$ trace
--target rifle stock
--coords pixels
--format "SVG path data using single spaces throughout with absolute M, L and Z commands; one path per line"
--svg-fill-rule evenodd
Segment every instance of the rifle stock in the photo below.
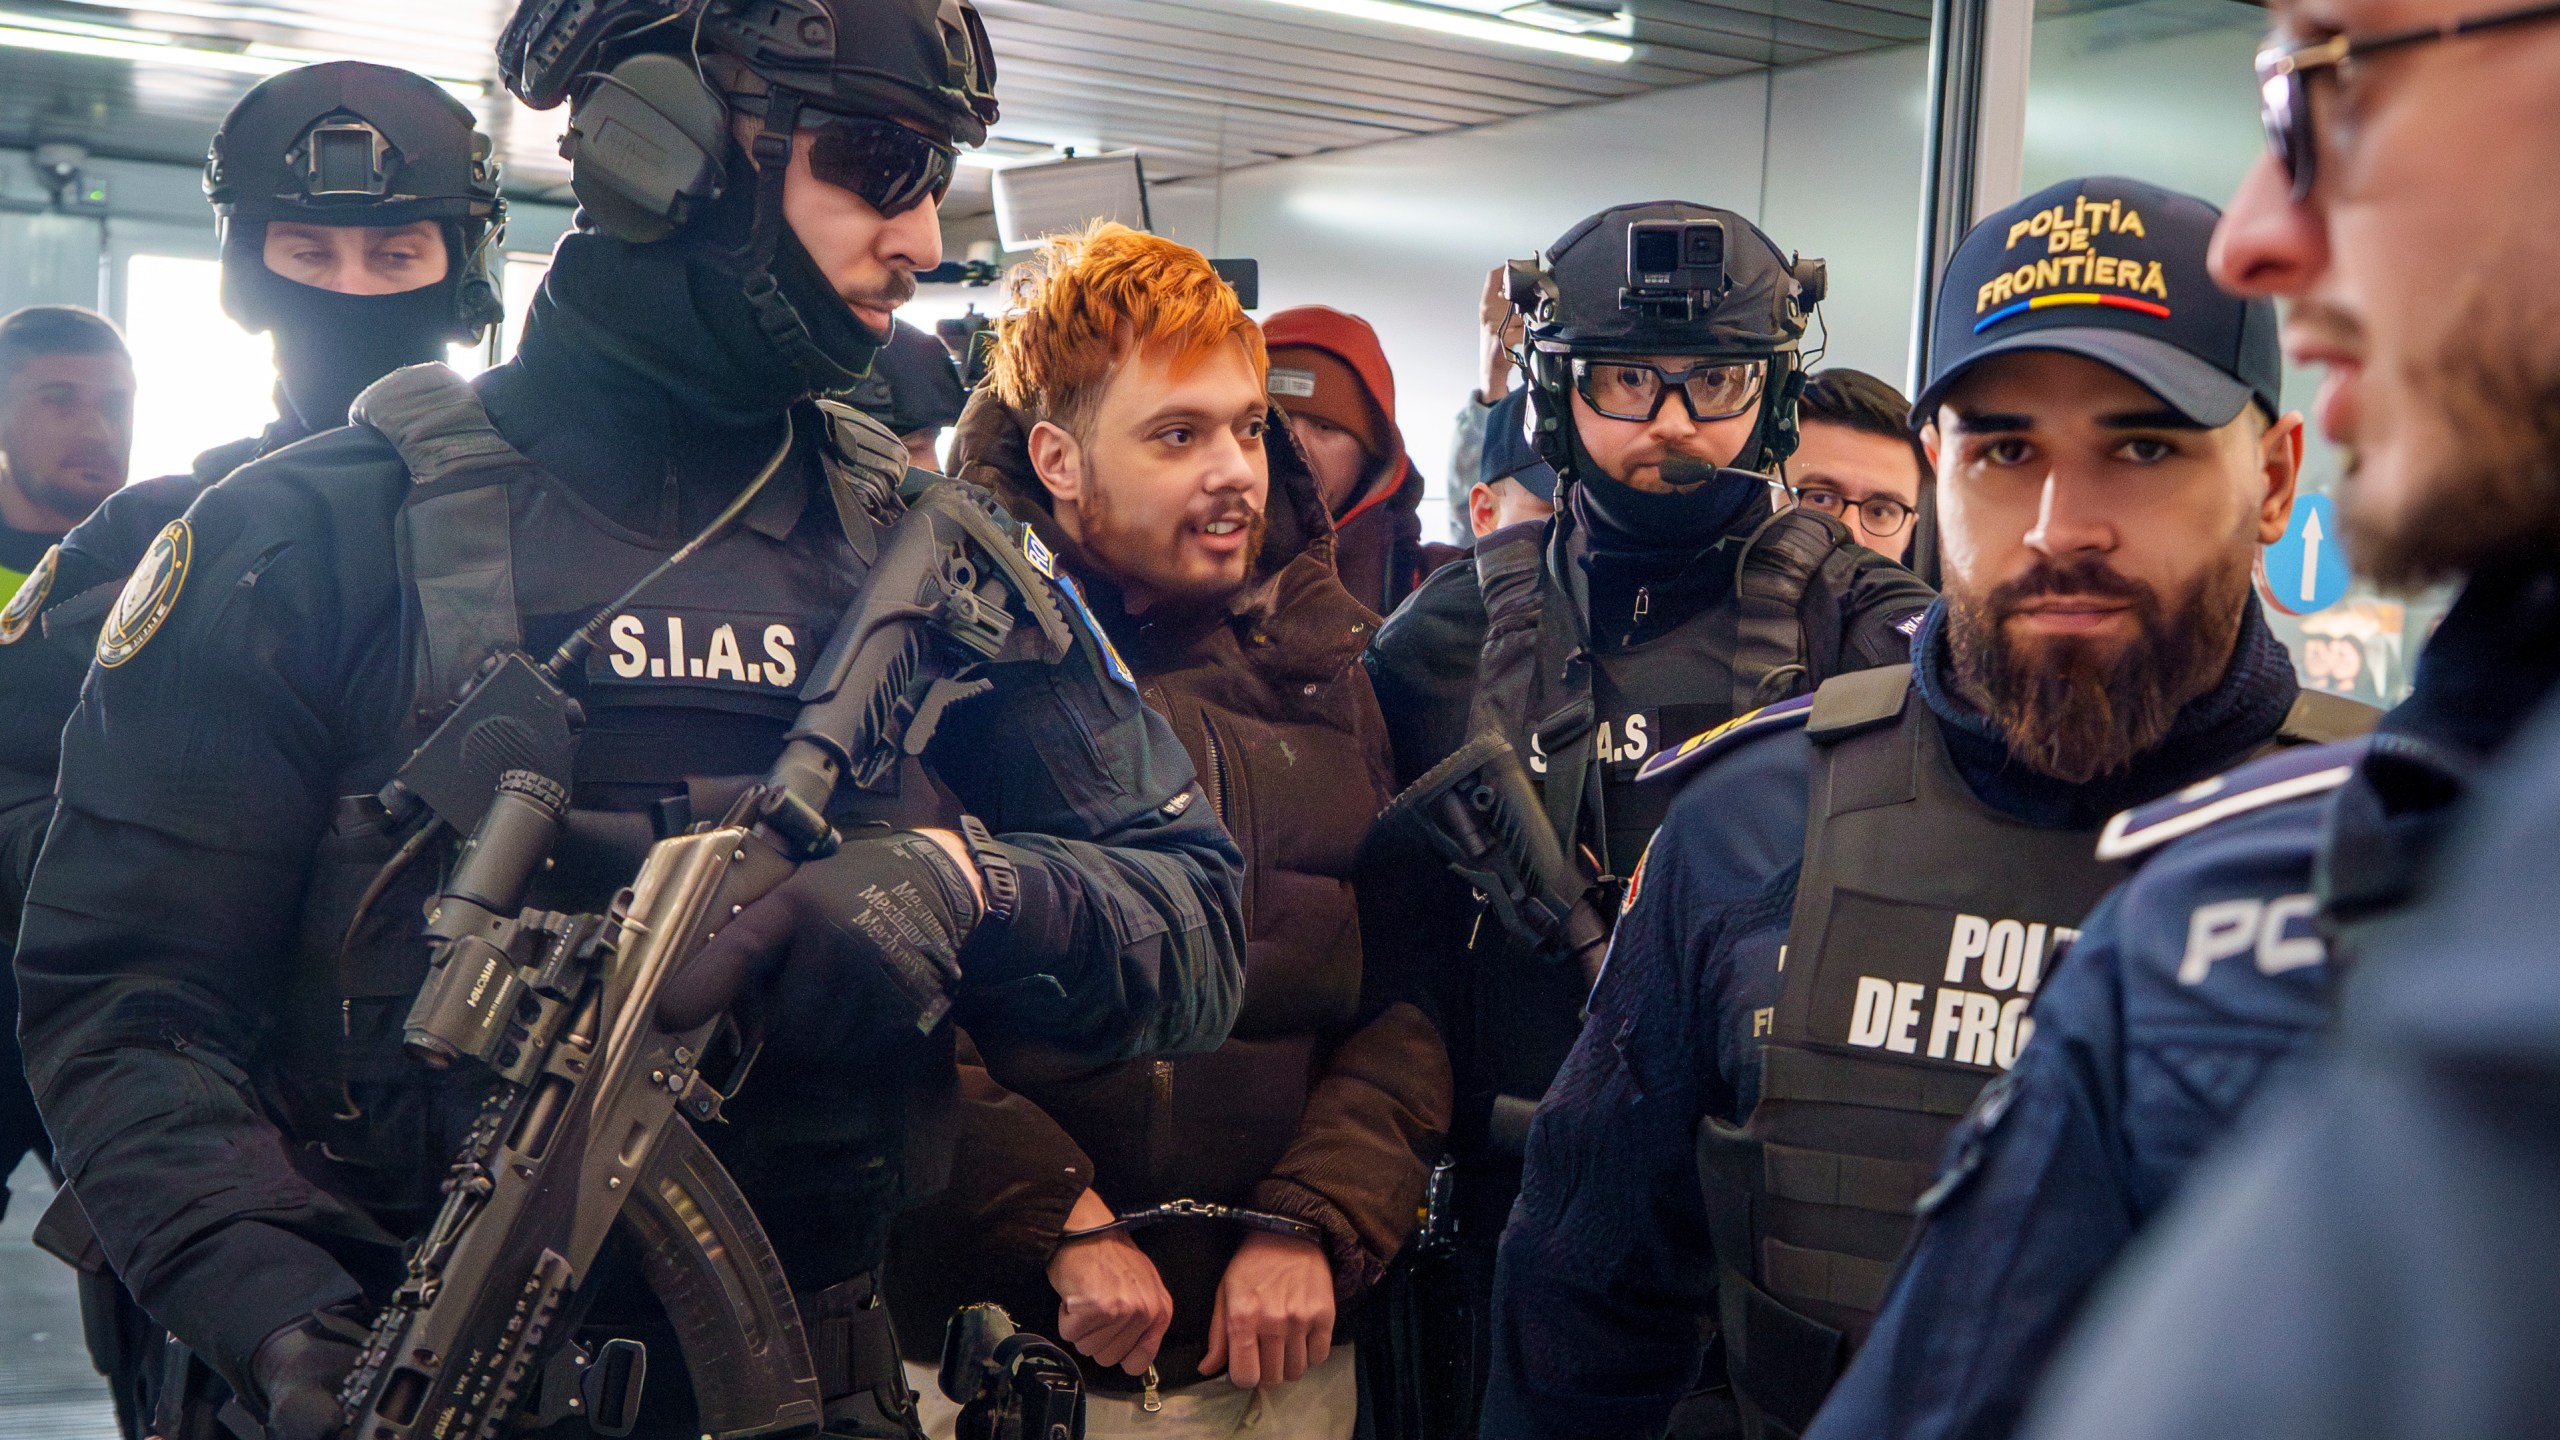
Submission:
M 661 991 L 720 925 L 837 843 L 825 815 L 840 780 L 871 789 L 891 780 L 901 756 L 921 753 L 944 707 L 985 687 L 972 673 L 989 660 L 1059 660 L 1073 640 L 1055 599 L 976 493 L 949 481 L 926 492 L 888 534 L 873 570 L 802 693 L 803 711 L 770 773 L 720 823 L 657 842 L 607 917 L 510 913 L 547 856 L 568 801 L 561 778 L 511 771 L 484 812 L 429 920 L 435 956 L 406 1028 L 411 1051 L 427 1064 L 485 1064 L 494 1078 L 490 1101 L 445 1184 L 446 1199 L 342 1393 L 350 1440 L 463 1440 L 551 1422 L 585 1405 L 547 1373 L 569 1344 L 566 1320 L 613 1228 L 626 1226 L 680 1337 L 706 1437 L 812 1433 L 822 1421 L 820 1382 L 787 1278 L 749 1204 L 691 1127 L 715 1119 L 746 1068 L 707 1074 L 726 1016 L 671 1034 L 657 1023 Z

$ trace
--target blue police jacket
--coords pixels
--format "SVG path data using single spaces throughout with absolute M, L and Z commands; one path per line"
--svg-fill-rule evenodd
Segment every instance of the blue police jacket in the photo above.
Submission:
M 2322 875 L 2324 900 L 2387 870 L 2402 877 L 2398 895 L 2347 923 L 2335 1039 L 2298 1082 L 2271 1088 L 2147 1238 L 2142 1258 L 2102 1292 L 2023 1428 L 2032 1436 L 2366 1440 L 2366 1436 L 2462 1440 L 2553 1434 L 2551 1318 L 2560 1305 L 2560 975 L 2550 937 L 2560 929 L 2560 717 L 2550 697 L 2560 673 L 2560 573 L 2545 563 L 2526 574 L 2476 578 L 2428 648 L 2414 697 L 2396 712 L 2351 785 L 2340 791 Z M 2393 757 L 2392 737 L 2412 735 L 2483 764 L 2467 788 L 2432 782 Z M 1919 1434 L 1915 1427 L 1858 1428 L 1857 1433 Z

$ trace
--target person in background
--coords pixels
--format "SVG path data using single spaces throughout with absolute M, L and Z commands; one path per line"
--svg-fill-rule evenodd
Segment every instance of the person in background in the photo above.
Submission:
M 957 365 L 940 339 L 903 321 L 896 321 L 890 340 L 875 361 L 871 374 L 847 397 L 853 405 L 897 433 L 916 469 L 938 472 L 943 468 L 938 449 L 943 432 L 960 418 L 967 396 Z
M 1530 432 L 1529 392 L 1520 389 L 1504 397 L 1487 411 L 1488 422 L 1478 440 L 1475 479 L 1468 496 L 1468 519 L 1474 538 L 1479 539 L 1512 525 L 1541 522 L 1554 513 L 1558 475 L 1538 450 Z
M 1800 402 L 1801 441 L 1784 469 L 1786 484 L 1797 503 L 1843 520 L 1860 545 L 1909 566 L 1915 519 L 1933 480 L 1927 456 L 1911 432 L 1909 401 L 1894 387 L 1868 373 L 1836 366 L 1812 374 Z
M 1171 241 L 1107 225 L 1051 244 L 1015 284 L 1018 303 L 955 440 L 956 469 L 1026 519 L 1095 612 L 1148 704 L 1172 723 L 1247 860 L 1246 1002 L 1233 1039 L 1207 1055 L 1106 1065 L 1063 1064 L 1053 1049 L 978 1037 L 984 1067 L 964 1070 L 960 1171 L 944 1201 L 907 1221 L 886 1289 L 920 1362 L 955 1304 L 991 1300 L 1085 1356 L 1091 1435 L 1226 1436 L 1252 1424 L 1295 1440 L 1349 1440 L 1357 1404 L 1353 1356 L 1336 1336 L 1410 1236 L 1452 1104 L 1445 1047 L 1419 1006 L 1416 957 L 1363 946 L 1354 863 L 1363 833 L 1391 793 L 1385 730 L 1360 655 L 1377 622 L 1335 576 L 1330 517 L 1265 390 L 1256 328 L 1201 254 Z M 1236 1207 L 1232 1218 L 1171 1218 L 1160 1208 L 1181 1201 Z
M 1510 393 L 1517 367 L 1512 356 L 1523 338 L 1525 321 L 1511 303 L 1504 288 L 1508 265 L 1496 265 L 1489 271 L 1479 305 L 1478 384 L 1462 404 L 1456 417 L 1448 472 L 1452 477 L 1475 476 L 1482 474 L 1483 450 L 1494 419 L 1494 408 Z M 1467 520 L 1472 527 L 1475 515 L 1471 507 Z M 1473 533 L 1478 539 L 1486 532 L 1478 527 Z
M 1270 354 L 1271 399 L 1285 412 L 1294 440 L 1312 472 L 1336 531 L 1336 568 L 1353 597 L 1380 615 L 1391 614 L 1430 572 L 1465 553 L 1455 546 L 1423 542 L 1418 512 L 1426 481 L 1410 460 L 1395 418 L 1394 377 L 1372 326 L 1358 317 L 1322 306 L 1302 306 L 1274 313 L 1262 324 Z
M 0 965 L 13 950 L 25 883 L 49 813 L 59 729 L 69 707 L 50 708 L 46 698 L 67 684 L 75 693 L 85 664 L 38 646 L 14 644 L 30 631 L 53 578 L 55 542 L 125 482 L 131 446 L 135 379 L 124 340 L 110 321 L 92 311 L 70 306 L 35 306 L 0 317 L 0 605 L 0 790 Z M 0 1005 L 0 1214 L 8 1205 L 6 1177 L 30 1151 L 49 1158 L 51 1148 L 24 1077 L 17 1039 L 16 986 L 6 982 Z

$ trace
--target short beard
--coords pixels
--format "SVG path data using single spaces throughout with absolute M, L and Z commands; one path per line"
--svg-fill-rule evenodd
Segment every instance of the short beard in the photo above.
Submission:
M 2015 758 L 2037 773 L 2075 785 L 2122 771 L 2166 739 L 2185 704 L 2213 689 L 2229 668 L 2247 600 L 2250 572 L 2246 557 L 2213 570 L 2176 616 L 2168 616 L 2154 588 L 2119 574 L 2094 557 L 2039 568 L 1980 597 L 1949 591 L 1949 645 L 1958 685 L 1965 696 L 1983 709 Z M 2004 623 L 2027 600 L 2057 593 L 2121 598 L 2133 603 L 2140 636 L 2114 655 L 2077 637 L 2051 638 L 2031 647 L 2012 645 Z
M 2545 563 L 2560 555 L 2560 308 L 2504 293 L 2493 299 L 2488 281 L 2474 281 L 2467 302 L 2453 307 L 2438 343 L 2398 367 L 2395 376 L 2406 404 L 2394 421 L 2434 436 L 2421 450 L 2427 457 L 2399 513 L 2387 513 L 2357 481 L 2358 460 L 2352 456 L 2338 489 L 2346 546 L 2356 568 L 2386 592 L 2407 593 L 2521 557 Z M 2520 265 L 2491 266 L 2482 276 L 2532 274 Z
M 1155 602 L 1183 609 L 1225 600 L 1251 581 L 1269 526 L 1267 513 L 1239 506 L 1246 517 L 1245 568 L 1240 578 L 1172 585 L 1141 572 L 1140 562 L 1163 543 L 1161 533 L 1153 531 L 1145 515 L 1124 523 L 1116 494 L 1108 484 L 1095 484 L 1089 467 L 1079 504 L 1083 546 L 1123 590 L 1141 592 Z

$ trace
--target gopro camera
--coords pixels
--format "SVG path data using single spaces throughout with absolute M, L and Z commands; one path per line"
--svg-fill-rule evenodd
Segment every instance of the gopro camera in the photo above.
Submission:
M 1702 299 L 1710 302 L 1727 291 L 1725 224 L 1719 220 L 1640 220 L 1629 225 L 1626 287 L 1620 292 L 1621 309 L 1641 309 L 1663 320 L 1682 321 L 1696 319 Z

